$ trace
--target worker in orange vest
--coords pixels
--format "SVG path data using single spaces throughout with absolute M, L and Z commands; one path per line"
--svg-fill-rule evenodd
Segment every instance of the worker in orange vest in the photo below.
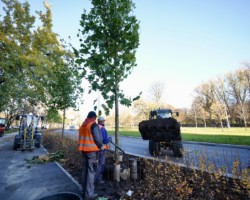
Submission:
M 104 149 L 99 151 L 98 154 L 98 166 L 95 179 L 95 182 L 99 184 L 103 184 L 104 182 L 102 178 L 103 178 L 103 176 L 105 165 L 105 158 L 106 150 L 104 150 L 109 148 L 108 144 L 110 141 L 107 130 L 106 131 L 105 125 L 105 121 L 106 121 L 104 117 L 103 116 L 99 116 L 98 118 L 98 122 L 99 128 L 101 132 L 103 140 Z
M 79 129 L 79 133 L 78 150 L 82 152 L 82 159 L 83 157 L 82 166 L 82 185 L 83 195 L 85 199 L 95 199 L 99 196 L 94 192 L 95 184 L 94 186 L 95 174 L 97 169 L 98 161 L 98 157 L 97 152 L 104 148 L 103 145 L 103 141 L 97 122 L 96 124 L 96 119 L 97 115 L 94 111 L 90 111 L 87 117 Z

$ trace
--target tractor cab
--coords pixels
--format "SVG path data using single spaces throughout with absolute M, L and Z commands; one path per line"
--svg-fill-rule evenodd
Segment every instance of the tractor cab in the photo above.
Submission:
M 20 129 L 24 131 L 24 130 L 29 129 L 33 129 L 35 130 L 38 126 L 38 116 L 32 115 L 33 114 L 30 114 L 26 115 L 22 115 L 21 118 L 20 125 Z M 17 116 L 16 119 L 19 120 L 20 120 L 20 116 Z
M 163 118 L 163 119 L 167 118 L 171 118 L 173 115 L 173 113 L 171 109 L 157 109 L 150 112 L 149 120 L 150 119 L 158 119 Z M 175 112 L 177 117 L 178 115 L 179 117 L 179 113 L 177 112 Z

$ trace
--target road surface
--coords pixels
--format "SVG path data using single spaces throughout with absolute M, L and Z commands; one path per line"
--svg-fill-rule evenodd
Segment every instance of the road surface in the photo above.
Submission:
M 232 145 L 223 145 L 208 143 L 184 142 L 184 154 L 183 158 L 177 158 L 173 156 L 172 150 L 164 150 L 158 158 L 163 161 L 173 162 L 179 165 L 184 166 L 195 168 L 200 168 L 206 166 L 206 168 L 210 167 L 213 165 L 216 170 L 220 168 L 224 170 L 229 176 L 232 172 L 233 166 L 239 161 L 239 170 L 249 168 L 250 166 L 250 147 L 246 146 Z M 148 142 L 140 138 L 128 137 L 120 137 L 119 146 L 124 151 L 128 154 L 130 154 L 142 157 L 153 158 L 149 153 L 148 148 Z M 69 131 L 65 130 L 65 134 L 76 140 L 78 139 L 78 131 Z M 112 150 L 114 149 L 114 145 L 110 144 Z M 114 136 L 113 139 L 114 142 Z

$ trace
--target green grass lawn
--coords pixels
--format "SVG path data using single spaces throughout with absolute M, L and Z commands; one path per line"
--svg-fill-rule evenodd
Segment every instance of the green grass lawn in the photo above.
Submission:
M 6 134 L 9 134 L 14 132 L 18 132 L 18 129 L 9 129 L 7 132 L 5 129 L 4 133 Z
M 246 130 L 244 129 L 246 128 L 225 128 L 224 127 L 223 132 L 221 128 L 189 128 L 191 127 L 186 128 L 182 127 L 181 129 L 183 141 L 188 141 L 204 142 L 215 143 L 226 144 L 245 145 L 250 146 L 250 128 Z M 141 135 L 138 130 L 120 129 L 119 134 L 121 135 L 119 136 L 124 136 L 141 137 Z M 114 135 L 114 130 L 109 130 L 109 135 Z

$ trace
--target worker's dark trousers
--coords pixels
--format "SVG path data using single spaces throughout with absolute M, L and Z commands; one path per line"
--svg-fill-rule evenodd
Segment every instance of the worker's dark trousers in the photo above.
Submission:
M 94 185 L 95 175 L 97 168 L 98 161 L 97 156 L 97 152 L 92 152 L 88 153 L 86 152 L 82 152 L 82 159 L 83 157 L 82 166 L 82 183 L 83 195 L 86 197 L 91 197 L 94 193 Z
M 97 182 L 102 181 L 104 171 L 105 165 L 105 154 L 106 154 L 105 150 L 101 150 L 99 151 L 98 152 L 98 164 L 97 171 L 95 177 L 95 181 Z

